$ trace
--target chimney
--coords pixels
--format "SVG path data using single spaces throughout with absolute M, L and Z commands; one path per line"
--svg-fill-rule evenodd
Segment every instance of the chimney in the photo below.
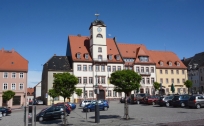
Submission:
M 56 54 L 53 55 L 56 56 Z
M 183 57 L 183 61 L 185 61 L 185 59 L 187 58 Z
M 79 37 L 81 37 L 81 34 L 76 35 Z
M 15 51 L 13 48 L 11 52 L 14 53 Z

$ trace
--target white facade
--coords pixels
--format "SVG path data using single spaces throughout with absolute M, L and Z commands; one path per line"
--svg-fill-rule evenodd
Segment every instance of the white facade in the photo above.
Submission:
M 39 82 L 34 88 L 34 95 L 35 93 L 34 98 L 38 98 L 41 97 L 41 82 Z

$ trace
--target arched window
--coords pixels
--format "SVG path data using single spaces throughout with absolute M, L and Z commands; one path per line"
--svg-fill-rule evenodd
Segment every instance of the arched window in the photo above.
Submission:
M 98 55 L 98 60 L 101 61 L 102 61 L 102 55 Z
M 102 34 L 97 34 L 96 38 L 97 37 L 98 38 L 103 38 Z
M 98 47 L 98 52 L 102 52 L 102 48 L 100 47 Z

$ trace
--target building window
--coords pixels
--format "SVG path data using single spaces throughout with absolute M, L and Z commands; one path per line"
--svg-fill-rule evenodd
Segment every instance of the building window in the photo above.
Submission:
M 81 84 L 81 77 L 78 77 L 78 83 Z
M 116 60 L 120 60 L 120 55 L 116 55 Z
M 87 65 L 83 65 L 83 71 L 87 71 Z
M 89 71 L 93 71 L 93 69 L 92 65 L 89 65 Z
M 185 81 L 185 79 L 182 79 L 183 84 Z
M 12 78 L 16 78 L 16 73 L 14 71 L 12 74 Z
M 93 84 L 93 77 L 89 77 L 89 84 Z
M 12 84 L 12 90 L 16 90 L 16 84 Z
M 111 90 L 108 90 L 108 96 L 111 97 L 112 96 L 111 93 L 112 93 Z
M 174 79 L 172 77 L 171 82 L 172 83 L 174 83 Z
M 162 70 L 160 70 L 160 74 L 162 74 Z
M 8 72 L 4 72 L 4 78 L 8 78 Z
M 139 58 L 140 62 L 148 62 L 149 61 L 149 57 L 145 56 L 140 56 Z
M 116 66 L 113 66 L 112 71 L 115 72 L 116 70 Z
M 168 74 L 168 70 L 165 70 L 165 74 Z
M 24 73 L 20 73 L 19 77 L 20 75 L 20 78 L 24 78 Z
M 139 67 L 136 67 L 136 72 L 139 73 Z
M 146 72 L 149 73 L 149 67 L 146 67 Z
M 186 73 L 184 72 L 186 71 L 182 70 L 182 74 Z
M 160 66 L 163 66 L 163 62 L 161 60 L 160 62 Z
M 85 59 L 88 59 L 88 54 L 85 54 Z
M 96 83 L 100 84 L 100 77 L 96 77 Z
M 102 52 L 102 48 L 100 47 L 98 47 L 98 52 Z
M 77 59 L 80 59 L 80 53 L 77 53 Z
M 147 78 L 147 84 L 150 84 L 150 80 L 151 79 Z
M 105 72 L 105 65 L 102 65 L 101 67 L 101 71 L 104 72 Z
M 179 74 L 179 70 L 176 70 L 177 74 Z
M 108 72 L 111 72 L 111 66 L 108 66 L 107 69 Z
M 97 37 L 98 38 L 103 38 L 102 34 L 97 34 L 96 38 Z
M 89 97 L 93 97 L 93 91 L 91 89 L 89 92 Z
M 21 96 L 15 96 L 13 97 L 13 101 L 12 105 L 21 105 Z
M 172 66 L 172 62 L 169 62 L 169 66 Z
M 181 63 L 177 62 L 177 66 L 180 66 L 180 64 Z
M 23 90 L 24 89 L 24 85 L 22 84 L 20 84 L 20 90 Z
M 118 71 L 121 70 L 121 66 L 118 66 Z
M 77 65 L 77 71 L 81 71 L 81 65 Z
M 130 66 L 129 69 L 130 70 L 132 70 L 134 68 Z
M 83 84 L 87 84 L 87 77 L 83 77 Z
M 167 85 L 169 82 L 167 77 L 166 80 Z
M 115 91 L 113 91 L 113 97 L 117 97 L 117 92 Z
M 109 55 L 109 60 L 112 60 L 112 55 Z
M 180 79 L 177 79 L 177 83 L 180 83 Z
M 160 79 L 160 83 L 163 83 L 163 79 L 161 77 Z
M 144 73 L 144 67 L 141 67 L 141 72 Z
M 96 67 L 96 71 L 100 71 L 99 66 L 100 65 L 96 65 L 95 69 Z
M 54 98 L 54 101 L 59 101 L 59 96 L 58 96 Z
M 145 84 L 145 78 L 142 78 L 142 84 Z
M 98 55 L 98 60 L 101 61 L 102 61 L 102 55 Z
M 155 83 L 154 82 L 154 78 L 151 78 L 151 84 Z
M 8 89 L 8 85 L 9 84 L 5 83 L 3 85 L 3 90 L 7 90 Z
M 101 77 L 101 84 L 105 84 L 106 82 L 105 81 L 105 77 Z
M 154 67 L 151 67 L 151 73 L 154 73 Z
M 174 74 L 174 70 L 171 70 L 171 74 Z

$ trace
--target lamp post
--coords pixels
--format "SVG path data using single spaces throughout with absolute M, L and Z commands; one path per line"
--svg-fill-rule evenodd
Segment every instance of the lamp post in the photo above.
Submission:
M 98 81 L 97 77 L 98 77 L 96 74 L 95 78 L 96 76 L 96 82 L 95 89 L 96 99 L 95 112 L 95 123 L 99 123 L 100 121 L 99 114 L 100 116 L 99 110 L 98 101 L 98 97 L 97 96 L 99 93 L 98 85 L 97 84 L 97 79 Z

